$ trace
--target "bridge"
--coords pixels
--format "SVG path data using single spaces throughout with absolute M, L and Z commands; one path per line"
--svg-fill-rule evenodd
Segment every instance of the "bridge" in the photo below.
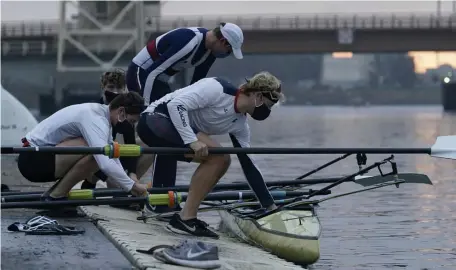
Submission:
M 75 40 L 83 43 L 84 47 L 95 54 L 108 53 L 115 53 L 121 50 L 132 53 L 144 45 L 144 38 L 157 36 L 165 32 L 178 27 L 199 26 L 212 28 L 220 22 L 225 21 L 236 23 L 245 31 L 245 43 L 243 49 L 246 54 L 253 53 L 323 53 L 339 51 L 346 51 L 362 53 L 376 52 L 435 51 L 456 51 L 456 15 L 416 14 L 377 14 L 369 16 L 351 15 L 306 15 L 291 15 L 271 16 L 265 15 L 245 17 L 231 17 L 227 16 L 213 17 L 154 17 L 145 22 L 142 28 L 142 43 L 134 47 L 135 40 L 131 40 L 126 48 L 122 47 L 129 39 L 124 36 L 137 36 L 137 30 L 131 28 L 122 28 L 115 30 L 108 27 L 97 29 L 81 29 L 78 23 L 64 23 L 57 21 L 29 22 L 12 23 L 2 22 L 1 31 L 3 57 L 22 55 L 57 55 L 59 44 L 59 29 L 65 29 L 65 38 L 69 41 L 65 49 L 67 54 L 87 53 L 81 46 L 75 45 Z M 79 35 L 73 40 L 68 39 L 72 35 Z
M 69 22 L 63 19 L 52 21 L 28 22 L 1 22 L 2 63 L 8 62 L 8 66 L 3 73 L 9 71 L 13 82 L 18 81 L 14 71 L 24 69 L 38 73 L 43 85 L 50 79 L 55 90 L 55 104 L 61 104 L 65 93 L 70 92 L 63 89 L 71 82 L 80 83 L 80 77 L 94 82 L 98 80 L 99 72 L 114 67 L 124 68 L 136 52 L 144 46 L 146 39 L 179 27 L 198 26 L 212 28 L 224 21 L 236 23 L 244 30 L 245 42 L 243 48 L 244 54 L 324 53 L 338 51 L 346 51 L 362 53 L 375 52 L 438 51 L 456 51 L 456 16 L 448 14 L 425 13 L 415 14 L 401 14 L 339 15 L 335 14 L 295 15 L 266 15 L 234 17 L 230 16 L 200 17 L 161 17 L 153 6 L 154 1 L 99 1 L 111 5 L 118 5 L 107 14 L 91 14 L 89 10 L 94 10 L 94 2 L 80 1 L 78 7 L 80 11 L 77 18 Z M 175 80 L 182 82 L 188 81 L 189 75 L 186 71 Z M 65 18 L 65 6 L 68 1 L 61 1 L 60 6 L 61 18 Z M 154 13 L 146 9 L 150 6 L 151 2 Z M 145 14 L 153 14 L 151 18 L 146 18 Z M 37 89 L 31 86 L 26 88 Z

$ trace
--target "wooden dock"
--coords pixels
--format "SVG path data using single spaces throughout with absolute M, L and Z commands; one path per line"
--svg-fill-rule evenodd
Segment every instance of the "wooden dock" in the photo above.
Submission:
M 88 216 L 95 220 L 98 227 L 104 234 L 127 258 L 131 263 L 139 269 L 194 269 L 184 267 L 165 264 L 157 260 L 151 255 L 143 254 L 136 251 L 138 249 L 149 249 L 153 246 L 165 244 L 166 245 L 173 245 L 177 244 L 181 241 L 192 237 L 185 236 L 168 232 L 165 228 L 166 222 L 150 219 L 146 222 L 135 220 L 140 214 L 140 212 L 126 210 L 105 206 L 83 206 L 79 208 Z M 220 259 L 222 263 L 221 269 L 231 270 L 234 269 L 253 270 L 296 269 L 304 269 L 299 266 L 281 259 L 263 250 L 244 243 L 222 232 L 217 232 L 221 234 L 220 239 L 198 238 L 198 240 L 214 244 L 218 246 Z M 214 217 L 204 216 L 199 217 L 204 220 L 214 228 Z
M 84 206 L 79 208 L 82 212 L 92 219 L 99 230 L 114 244 L 136 269 L 164 269 L 168 270 L 195 269 L 163 263 L 155 259 L 153 256 L 136 252 L 136 249 L 148 249 L 154 246 L 163 244 L 174 245 L 189 237 L 168 232 L 165 228 L 166 222 L 150 219 L 145 223 L 136 219 L 141 213 L 107 206 Z M 302 267 L 279 258 L 264 250 L 241 242 L 236 238 L 232 237 L 225 233 L 218 231 L 221 239 L 198 238 L 199 241 L 206 241 L 217 245 L 219 249 L 219 256 L 222 263 L 221 270 L 246 270 L 305 269 Z M 16 161 L 10 156 L 6 156 L 2 161 L 2 183 L 7 185 L 14 189 L 19 189 L 23 191 L 44 190 L 53 183 L 34 184 L 29 182 L 22 177 L 18 171 Z M 203 213 L 198 217 L 204 220 L 216 230 L 218 230 L 219 215 L 212 213 Z M 105 187 L 103 182 L 99 181 L 96 187 Z M 74 189 L 81 188 L 79 183 Z M 71 237 L 87 237 L 84 235 Z M 17 265 L 20 269 L 22 265 Z

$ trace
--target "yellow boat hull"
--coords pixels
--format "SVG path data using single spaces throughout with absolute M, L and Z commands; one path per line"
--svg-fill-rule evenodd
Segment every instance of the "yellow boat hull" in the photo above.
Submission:
M 320 245 L 321 225 L 313 207 L 307 207 L 307 209 L 291 210 L 284 210 L 258 219 L 252 218 L 245 218 L 237 212 L 232 212 L 228 210 L 219 210 L 222 222 L 222 226 L 243 240 L 260 247 L 283 259 L 302 265 L 309 265 L 317 262 L 320 256 Z

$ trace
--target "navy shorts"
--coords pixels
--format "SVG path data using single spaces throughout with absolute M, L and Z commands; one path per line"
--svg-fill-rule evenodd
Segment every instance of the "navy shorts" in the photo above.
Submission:
M 55 176 L 55 154 L 51 153 L 25 152 L 19 153 L 18 162 L 18 168 L 23 177 L 32 182 L 38 183 L 47 182 L 53 182 L 57 180 Z
M 146 144 L 150 147 L 165 147 L 184 148 L 188 147 L 184 143 L 169 117 L 158 113 L 143 113 L 141 116 L 137 126 L 137 132 L 140 139 Z M 186 157 L 183 155 L 173 155 L 176 159 L 180 161 L 190 162 L 194 159 Z
M 127 70 L 126 77 L 126 81 L 127 87 L 129 91 L 133 91 L 138 93 L 144 97 L 144 89 L 149 73 L 145 70 L 135 64 L 135 63 L 131 62 Z M 154 81 L 150 95 L 150 103 L 151 103 L 161 98 L 167 94 L 172 92 L 170 86 L 166 83 L 160 80 L 154 80 Z

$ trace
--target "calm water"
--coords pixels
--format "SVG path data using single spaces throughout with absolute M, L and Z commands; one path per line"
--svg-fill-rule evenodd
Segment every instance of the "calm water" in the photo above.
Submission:
M 393 186 L 327 201 L 321 204 L 318 211 L 323 228 L 321 244 L 321 259 L 311 269 L 452 269 L 456 269 L 456 161 L 431 158 L 425 155 L 397 155 L 396 159 L 400 172 L 415 172 L 427 174 L 433 182 L 433 186 L 412 184 L 402 185 L 399 189 Z M 456 115 L 444 114 L 440 107 L 408 107 L 330 108 L 278 107 L 267 121 L 261 122 L 251 121 L 252 146 L 259 147 L 426 147 L 433 144 L 437 136 L 456 134 Z M 267 181 L 293 179 L 338 155 L 257 155 L 259 164 Z M 354 155 L 314 176 L 334 176 L 355 172 L 358 168 Z M 237 159 L 233 155 L 233 164 L 221 182 L 244 181 Z M 179 182 L 183 184 L 188 181 L 196 165 L 181 163 L 179 167 Z M 333 189 L 333 194 L 359 188 L 356 184 L 346 183 Z M 368 163 L 377 161 L 388 155 L 368 155 Z M 219 137 L 225 146 L 230 146 L 227 137 Z

